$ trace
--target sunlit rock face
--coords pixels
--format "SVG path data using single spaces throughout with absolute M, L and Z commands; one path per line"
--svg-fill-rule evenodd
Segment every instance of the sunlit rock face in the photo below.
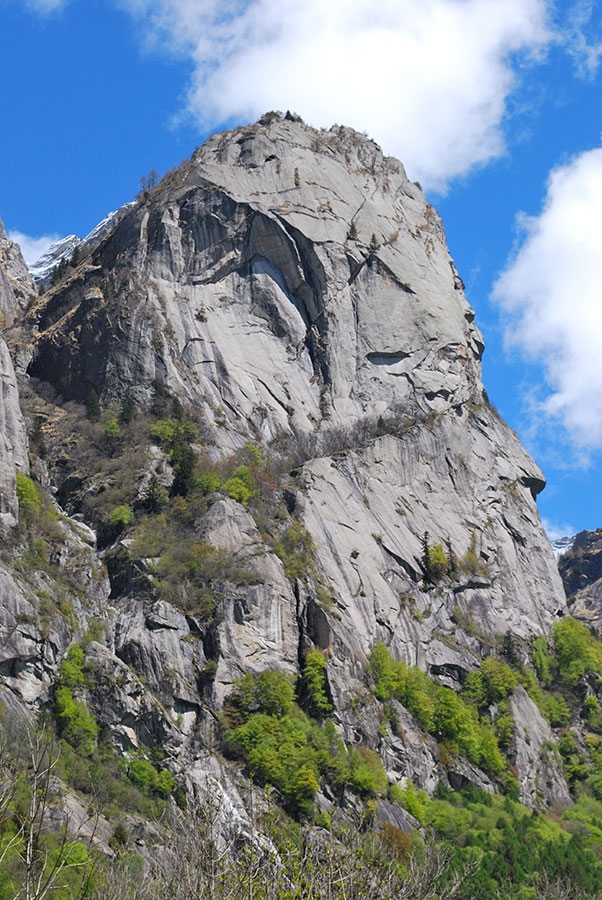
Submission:
M 18 311 L 23 311 L 32 301 L 35 297 L 37 292 L 32 278 L 22 255 L 19 245 L 8 238 L 2 220 L 0 220 L 0 327 L 6 327 L 14 318 Z
M 15 525 L 18 517 L 18 506 L 15 491 L 16 468 L 27 469 L 27 443 L 24 423 L 19 404 L 18 390 L 13 365 L 4 339 L 0 336 L 0 532 Z M 8 240 L 3 224 L 0 219 L 0 328 L 5 328 L 12 322 L 19 308 L 19 302 L 25 289 L 31 282 L 18 245 Z
M 240 673 L 278 667 L 295 674 L 307 646 L 319 646 L 328 653 L 328 678 L 335 719 L 346 736 L 375 745 L 379 724 L 375 701 L 357 702 L 365 690 L 367 655 L 382 640 L 396 657 L 420 665 L 443 683 L 457 688 L 482 655 L 509 632 L 521 639 L 544 633 L 565 606 L 564 592 L 534 501 L 544 478 L 516 437 L 488 404 L 481 381 L 483 342 L 447 247 L 441 220 L 397 160 L 386 158 L 374 142 L 344 127 L 319 132 L 299 122 L 268 116 L 255 125 L 215 136 L 123 213 L 94 249 L 27 313 L 29 377 L 52 385 L 62 401 L 85 402 L 93 390 L 104 404 L 120 401 L 129 389 L 141 408 L 149 405 L 156 382 L 201 416 L 210 453 L 220 459 L 251 442 L 266 456 L 290 460 L 286 505 L 311 536 L 323 592 L 309 576 L 292 583 L 248 511 L 231 499 L 220 498 L 194 526 L 203 539 L 246 560 L 257 577 L 223 597 L 210 630 L 153 595 L 152 581 L 134 591 L 127 577 L 114 571 L 107 647 L 146 679 L 144 690 L 128 681 L 111 722 L 127 744 L 147 732 L 186 742 L 196 729 L 209 735 L 207 708 L 218 709 Z M 392 736 L 387 764 L 394 777 L 409 775 L 432 790 L 439 776 L 436 748 L 421 744 L 417 733 L 409 743 Z M 424 585 L 424 535 L 461 563 L 455 577 Z M 171 712 L 163 725 L 149 718 L 148 690 Z M 96 647 L 94 663 L 100 673 L 110 666 L 110 658 Z

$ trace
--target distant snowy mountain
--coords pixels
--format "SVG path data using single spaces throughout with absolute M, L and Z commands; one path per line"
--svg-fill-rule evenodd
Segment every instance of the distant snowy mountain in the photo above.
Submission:
M 69 261 L 76 247 L 80 249 L 97 243 L 117 222 L 122 216 L 135 203 L 131 202 L 124 205 L 117 210 L 111 212 L 83 239 L 75 235 L 70 235 L 50 245 L 46 252 L 35 262 L 29 265 L 29 270 L 37 286 L 43 283 L 46 287 L 50 281 L 53 269 L 64 259 Z
M 56 265 L 63 259 L 70 259 L 74 250 L 82 244 L 82 239 L 74 235 L 70 235 L 53 243 L 41 257 L 34 263 L 29 265 L 29 270 L 36 284 L 45 283 L 49 280 Z
M 559 559 L 561 555 L 572 548 L 576 535 L 568 537 L 566 536 L 551 542 L 552 549 L 557 560 Z

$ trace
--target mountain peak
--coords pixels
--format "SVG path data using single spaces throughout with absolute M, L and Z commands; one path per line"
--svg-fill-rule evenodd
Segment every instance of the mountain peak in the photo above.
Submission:
M 393 779 L 406 778 L 432 793 L 438 783 L 474 783 L 490 791 L 504 764 L 498 748 L 489 774 L 481 768 L 478 714 L 464 713 L 472 724 L 469 762 L 452 759 L 431 726 L 413 721 L 400 696 L 390 698 L 394 729 L 370 686 L 372 653 L 395 666 L 416 665 L 452 698 L 493 648 L 518 653 L 567 611 L 562 585 L 534 503 L 544 476 L 488 402 L 481 380 L 483 342 L 449 252 L 440 218 L 397 160 L 387 159 L 369 138 L 341 125 L 322 132 L 290 118 L 269 114 L 253 125 L 212 137 L 184 163 L 140 193 L 32 305 L 10 337 L 27 376 L 21 397 L 30 427 L 33 470 L 68 514 L 51 555 L 60 576 L 72 564 L 73 616 L 57 604 L 51 650 L 29 668 L 17 665 L 8 689 L 33 704 L 46 702 L 64 651 L 99 618 L 94 640 L 77 651 L 93 674 L 80 688 L 119 754 L 159 742 L 169 748 L 170 765 L 188 785 L 191 798 L 207 774 L 223 721 L 240 721 L 236 685 L 258 685 L 265 672 L 292 702 L 294 681 L 310 694 L 297 698 L 319 716 L 328 708 L 345 742 L 381 749 Z M 544 776 L 543 749 L 533 766 L 523 738 L 521 796 L 533 807 L 539 802 L 536 784 L 550 801 L 566 797 L 566 782 Z M 50 644 L 48 620 L 33 625 L 27 584 L 12 603 L 16 653 L 30 653 L 31 633 L 43 649 Z M 534 703 L 517 689 L 516 722 L 534 719 Z M 552 734 L 540 715 L 537 741 L 544 747 Z M 319 677 L 312 697 L 307 660 Z M 310 801 L 318 786 L 319 766 L 307 789 Z

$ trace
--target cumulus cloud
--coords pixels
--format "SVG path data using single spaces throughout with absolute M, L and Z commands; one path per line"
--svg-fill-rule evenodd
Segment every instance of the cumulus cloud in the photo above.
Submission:
M 148 42 L 189 56 L 194 66 L 188 97 L 189 109 L 205 129 L 230 120 L 253 120 L 268 109 L 293 109 L 314 125 L 328 127 L 336 122 L 365 130 L 389 153 L 401 157 L 411 176 L 431 188 L 442 190 L 450 179 L 492 159 L 504 152 L 503 122 L 507 100 L 517 82 L 518 61 L 538 55 L 552 39 L 546 23 L 546 0 L 382 0 L 375 9 L 372 0 L 219 0 L 120 0 L 120 5 L 141 19 Z
M 551 172 L 544 207 L 539 217 L 522 217 L 520 224 L 522 231 L 521 246 L 494 287 L 493 297 L 508 314 L 506 333 L 509 343 L 519 348 L 527 358 L 542 365 L 549 389 L 548 396 L 539 404 L 538 413 L 544 416 L 544 423 L 561 423 L 574 446 L 588 450 L 602 448 L 602 229 L 599 224 L 602 205 L 602 147 L 583 153 Z
M 19 231 L 12 230 L 8 232 L 8 239 L 19 244 L 23 257 L 28 265 L 35 263 L 46 251 L 52 244 L 59 240 L 61 236 L 56 234 L 33 237 L 26 235 Z

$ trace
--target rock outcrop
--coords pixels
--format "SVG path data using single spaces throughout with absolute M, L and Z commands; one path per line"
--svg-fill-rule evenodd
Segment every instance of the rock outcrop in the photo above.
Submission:
M 572 803 L 570 792 L 565 778 L 556 739 L 549 725 L 524 689 L 519 685 L 511 699 L 510 708 L 515 722 L 513 742 L 511 752 L 519 774 L 520 798 L 525 805 L 534 809 L 544 809 L 552 805 L 562 808 L 568 806 Z
M 24 310 L 37 293 L 32 277 L 23 258 L 19 244 L 9 240 L 3 224 L 0 219 L 0 327 L 6 327 L 13 319 L 18 310 Z
M 131 205 L 37 302 L 10 336 L 27 374 L 49 448 L 43 476 L 69 512 L 83 514 L 84 500 L 110 490 L 118 478 L 76 471 L 68 456 L 77 439 L 63 440 L 62 423 L 93 398 L 106 409 L 127 399 L 144 411 L 161 395 L 194 412 L 200 431 L 195 449 L 218 465 L 250 442 L 285 476 L 275 488 L 269 527 L 223 490 L 189 515 L 196 539 L 224 554 L 246 574 L 215 594 L 211 616 L 202 616 L 159 590 L 152 549 L 133 560 L 128 508 L 110 522 L 81 615 L 94 608 L 104 623 L 106 640 L 87 645 L 87 662 L 96 677 L 88 699 L 123 751 L 143 743 L 160 743 L 195 772 L 216 738 L 219 711 L 239 675 L 276 668 L 297 676 L 308 648 L 319 647 L 328 657 L 327 687 L 336 725 L 345 738 L 385 752 L 389 777 L 434 790 L 440 777 L 493 790 L 491 779 L 466 762 L 444 767 L 434 739 L 426 741 L 400 705 L 396 733 L 380 720 L 380 707 L 366 689 L 366 661 L 376 642 L 384 642 L 394 657 L 419 666 L 442 684 L 457 688 L 506 633 L 522 642 L 546 632 L 567 607 L 552 552 L 539 519 L 535 499 L 545 482 L 540 471 L 488 402 L 480 379 L 483 342 L 448 250 L 441 220 L 398 161 L 386 158 L 375 143 L 345 127 L 322 131 L 270 115 L 252 126 L 212 137 L 192 157 Z M 6 446 L 5 524 L 15 523 L 14 469 L 26 464 L 23 425 L 16 406 L 4 402 L 0 427 Z M 136 464 L 130 505 L 139 511 L 152 476 L 169 487 L 173 455 L 152 447 Z M 288 572 L 277 529 L 285 516 L 307 535 L 305 571 Z M 434 544 L 449 555 L 446 577 L 429 579 L 424 556 Z M 13 652 L 35 655 L 37 637 L 16 629 Z M 44 700 L 45 667 L 37 690 L 6 681 L 25 700 Z M 16 397 L 7 356 L 5 397 Z M 4 617 L 23 618 L 11 594 Z M 69 640 L 54 640 L 53 660 Z M 529 768 L 526 798 L 538 774 Z M 564 796 L 561 778 L 549 797 Z M 108 565 L 110 592 L 101 565 Z
M 560 582 L 533 500 L 544 480 L 513 434 L 488 407 L 479 378 L 483 342 L 448 251 L 440 219 L 397 161 L 385 158 L 374 143 L 343 127 L 320 133 L 297 123 L 276 120 L 214 137 L 127 213 L 91 256 L 65 282 L 49 292 L 30 317 L 38 329 L 29 373 L 52 383 L 63 397 L 83 401 L 93 389 L 104 402 L 120 399 L 128 387 L 143 405 L 157 379 L 184 401 L 200 409 L 218 453 L 227 453 L 249 440 L 307 461 L 302 478 L 304 519 L 318 547 L 319 563 L 330 581 L 341 618 L 335 629 L 351 655 L 361 660 L 375 640 L 383 639 L 410 661 L 425 665 L 464 665 L 454 647 L 454 612 L 470 620 L 477 632 L 492 635 L 510 630 L 523 638 L 544 631 L 564 604 Z M 425 531 L 463 556 L 475 533 L 482 574 L 462 581 L 434 602 L 419 591 L 421 543 Z
M 565 591 L 570 603 L 571 614 L 594 628 L 599 629 L 602 625 L 602 530 L 582 531 L 572 538 L 570 548 L 559 557 L 559 569 Z
M 0 532 L 17 524 L 18 508 L 15 490 L 17 469 L 24 470 L 28 468 L 26 431 L 19 403 L 19 396 L 13 364 L 4 339 L 0 335 Z M 9 241 L 0 219 L 0 323 L 3 328 L 9 325 L 16 313 L 22 300 L 20 289 L 32 283 L 18 246 Z

